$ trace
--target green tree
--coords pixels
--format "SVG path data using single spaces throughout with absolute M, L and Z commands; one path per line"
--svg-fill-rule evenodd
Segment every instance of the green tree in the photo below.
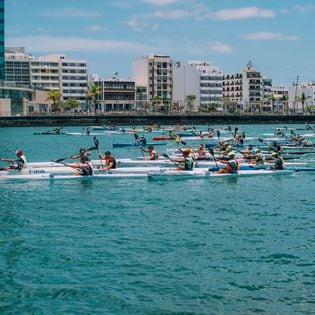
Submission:
M 186 100 L 185 100 L 187 104 L 187 111 L 190 112 L 194 109 L 194 103 L 196 99 L 196 96 L 194 95 L 187 95 L 186 98 Z
M 282 103 L 283 107 L 283 109 L 284 113 L 288 114 L 289 110 L 288 105 L 288 96 L 287 94 L 283 94 L 281 97 L 281 99 L 280 99 Z
M 51 110 L 52 112 L 56 112 L 60 110 L 60 108 L 61 92 L 58 90 L 50 90 L 49 92 L 48 90 L 48 95 L 47 100 L 50 100 L 52 103 Z
M 296 97 L 296 101 L 301 102 L 302 106 L 302 114 L 304 114 L 305 107 L 305 103 L 309 98 L 310 100 L 311 96 L 307 96 L 306 97 L 305 92 L 304 93 L 303 91 L 301 95 Z
M 87 91 L 85 92 L 87 101 L 88 102 L 89 110 L 91 110 L 90 105 L 93 104 L 94 109 L 94 113 L 96 116 L 96 103 L 97 97 L 101 94 L 101 90 L 100 86 L 94 83 L 93 83 L 89 85 Z
M 153 111 L 155 112 L 157 111 L 157 107 L 161 105 L 161 97 L 159 96 L 155 96 L 151 101 L 153 107 Z
M 273 114 L 274 112 L 274 108 L 275 102 L 277 99 L 275 94 L 273 93 L 271 93 L 268 97 L 268 99 L 271 103 L 271 108 Z
M 64 102 L 63 102 L 62 106 L 65 111 L 74 109 L 79 107 L 80 106 L 80 102 L 78 100 L 71 98 L 69 99 Z
M 138 108 L 137 104 L 138 105 L 139 103 L 141 110 L 143 106 L 143 99 L 142 101 L 143 94 L 145 90 L 145 88 L 141 86 L 137 86 L 136 89 L 136 96 L 137 94 L 136 101 L 137 99 L 136 104 L 136 112 Z

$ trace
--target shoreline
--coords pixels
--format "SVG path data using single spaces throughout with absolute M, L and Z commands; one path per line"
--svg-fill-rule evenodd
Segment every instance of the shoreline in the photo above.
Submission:
M 85 126 L 118 125 L 152 125 L 157 123 L 161 125 L 167 125 L 182 124 L 189 125 L 194 124 L 198 125 L 215 124 L 221 125 L 228 124 L 278 124 L 302 124 L 306 123 L 315 124 L 315 115 L 236 115 L 231 115 L 227 114 L 223 115 L 166 115 L 124 115 L 95 115 L 85 116 L 63 115 L 28 116 L 0 117 L 0 127 L 37 127 L 44 126 L 48 127 L 63 126 Z

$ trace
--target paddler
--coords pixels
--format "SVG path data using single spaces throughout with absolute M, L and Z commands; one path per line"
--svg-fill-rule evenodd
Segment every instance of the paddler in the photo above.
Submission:
M 26 158 L 23 154 L 22 149 L 21 151 L 20 149 L 16 151 L 16 159 L 2 159 L 0 160 L 5 161 L 11 163 L 8 167 L 2 168 L 0 169 L 3 170 L 19 170 L 19 171 L 27 167 L 27 163 Z
M 194 156 L 194 160 L 195 159 L 203 160 L 206 159 L 206 151 L 203 144 L 199 144 L 198 148 L 197 149 L 193 149 L 193 152 L 197 154 Z
M 79 175 L 84 176 L 89 176 L 93 175 L 94 172 L 93 167 L 90 163 L 90 159 L 86 156 L 82 156 L 80 159 L 80 163 L 77 164 L 78 166 L 79 171 Z
M 283 170 L 284 168 L 284 159 L 278 154 L 280 153 L 275 152 L 273 153 L 272 154 L 272 155 L 274 159 L 274 169 L 277 170 Z
M 265 161 L 265 157 L 264 155 L 259 148 L 258 148 L 253 156 L 254 156 L 255 165 L 255 169 L 264 169 L 266 168 L 264 163 Z
M 190 157 L 191 152 L 192 152 L 190 148 L 187 148 L 183 150 L 180 150 L 183 156 L 184 160 L 182 161 L 176 161 L 179 162 L 178 167 L 179 170 L 192 170 L 194 166 L 194 162 L 191 156 Z
M 117 166 L 116 159 L 112 156 L 110 151 L 106 151 L 104 156 L 103 157 L 100 153 L 99 155 L 99 159 L 105 161 L 105 167 L 101 168 L 104 170 L 107 170 L 116 169 Z
M 235 153 L 232 151 L 228 153 L 228 156 L 229 160 L 227 161 L 218 159 L 216 160 L 220 162 L 226 164 L 225 166 L 218 171 L 218 173 L 225 174 L 227 173 L 232 174 L 237 173 L 239 169 L 239 163 L 235 158 Z
M 74 159 L 82 159 L 80 158 L 85 157 L 89 159 L 89 157 L 91 154 L 83 147 L 79 149 L 79 153 L 77 154 L 76 154 L 69 156 L 69 158 Z
M 149 158 L 148 156 L 147 160 L 157 160 L 159 159 L 159 155 L 158 151 L 154 150 L 154 147 L 151 145 L 149 145 L 148 148 L 148 150 L 146 150 L 142 147 L 140 145 L 140 149 L 144 152 L 148 153 L 149 154 Z

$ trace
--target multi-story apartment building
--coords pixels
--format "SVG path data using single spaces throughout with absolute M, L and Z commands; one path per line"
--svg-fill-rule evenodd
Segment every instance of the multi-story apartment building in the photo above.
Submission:
M 271 91 L 272 98 L 274 101 L 275 102 L 276 112 L 283 113 L 288 113 L 289 108 L 288 105 L 288 88 L 284 86 L 272 86 Z
M 36 59 L 31 60 L 30 65 L 30 69 L 31 79 L 30 77 L 31 85 L 35 88 L 51 90 L 59 90 L 60 86 L 59 75 L 59 61 L 58 56 L 53 55 L 51 56 L 43 56 Z
M 87 62 L 83 60 L 78 60 L 68 59 L 64 56 L 60 56 L 59 63 L 59 71 L 60 89 L 62 92 L 63 100 L 67 100 L 71 98 L 80 101 L 81 103 L 85 102 L 86 97 L 85 95 L 87 88 L 88 81 L 87 66 Z
M 288 103 L 289 109 L 292 113 L 296 113 L 299 114 L 303 112 L 315 112 L 315 81 L 312 81 L 312 82 L 300 84 L 295 84 L 291 86 L 289 86 L 288 91 Z
M 29 54 L 25 54 L 25 47 L 5 47 L 5 80 L 8 85 L 23 87 L 30 87 L 31 83 L 30 76 L 30 61 L 34 58 Z
M 253 64 L 249 62 L 246 67 L 239 73 L 229 74 L 223 75 L 223 98 L 225 102 L 234 102 L 237 107 L 246 111 L 254 111 L 259 109 L 263 101 L 263 79 L 261 74 L 256 69 Z
M 87 65 L 86 61 L 82 60 L 67 59 L 65 55 L 49 55 L 40 57 L 31 61 L 31 83 L 33 87 L 51 90 L 60 90 L 62 100 L 75 99 L 83 103 L 86 98 L 85 93 L 87 89 L 88 78 L 87 71 Z
M 94 78 L 93 82 L 100 87 L 100 93 L 96 99 L 96 112 L 121 111 L 130 111 L 135 109 L 135 81 L 131 79 L 114 78 L 110 79 L 104 79 Z
M 5 60 L 4 56 L 5 46 L 5 17 L 4 12 L 5 6 L 5 2 L 4 0 L 0 0 L 0 80 L 4 80 L 5 74 L 5 64 L 4 66 Z
M 222 96 L 222 74 L 218 67 L 211 62 L 207 61 L 178 61 L 174 63 L 173 71 L 174 69 L 173 96 L 173 102 L 179 104 L 184 107 L 184 110 L 190 110 L 197 111 L 203 106 L 210 104 L 221 104 Z M 186 97 L 194 96 L 193 108 L 188 109 L 187 107 L 190 103 Z
M 152 53 L 148 55 L 140 57 L 133 62 L 133 77 L 136 83 L 136 86 L 142 87 L 146 90 L 147 100 L 151 102 L 155 105 L 157 111 L 158 110 L 168 111 L 173 97 L 173 68 L 172 61 L 170 56 L 154 54 Z

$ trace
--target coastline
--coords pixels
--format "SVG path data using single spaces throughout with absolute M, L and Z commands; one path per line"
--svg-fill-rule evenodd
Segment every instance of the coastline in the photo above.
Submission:
M 152 125 L 157 123 L 161 125 L 188 124 L 204 125 L 205 124 L 271 124 L 294 124 L 315 123 L 315 115 L 256 115 L 233 115 L 229 114 L 219 115 L 192 114 L 188 115 L 154 115 L 118 114 L 112 115 L 84 115 L 80 116 L 76 115 L 70 115 L 20 116 L 0 117 L 0 127 L 23 127 L 56 126 L 81 126 L 104 125 Z

